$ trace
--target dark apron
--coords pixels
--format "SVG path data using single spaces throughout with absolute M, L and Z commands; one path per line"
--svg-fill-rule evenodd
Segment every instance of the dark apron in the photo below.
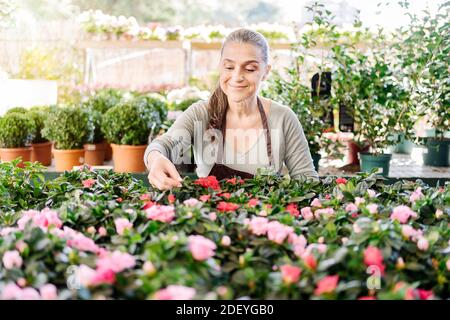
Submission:
M 223 164 L 223 150 L 225 145 L 226 123 L 226 114 L 223 119 L 221 131 L 222 132 L 223 140 L 222 149 L 219 144 L 218 159 L 219 163 L 216 162 L 210 171 L 209 176 L 215 176 L 219 180 L 231 178 L 235 176 L 238 176 L 244 179 L 250 179 L 254 177 L 254 175 L 250 173 L 237 170 L 235 170 Z M 267 152 L 269 160 L 269 163 L 272 167 L 273 163 L 271 139 L 268 124 L 267 118 L 262 104 L 259 98 L 257 98 L 257 103 L 262 122 L 267 144 Z

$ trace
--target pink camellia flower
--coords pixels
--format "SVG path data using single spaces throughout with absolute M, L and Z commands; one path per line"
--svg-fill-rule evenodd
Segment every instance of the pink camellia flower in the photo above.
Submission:
M 66 227 L 65 230 L 65 237 L 67 240 L 67 244 L 68 246 L 76 249 L 82 251 L 87 251 L 96 253 L 97 252 L 99 248 L 92 239 L 87 237 L 81 233 Z
M 221 201 L 217 206 L 217 210 L 221 212 L 236 211 L 239 207 L 240 206 L 234 203 L 231 203 L 223 201 Z
M 55 300 L 58 298 L 57 291 L 57 287 L 52 284 L 46 284 L 40 288 L 40 294 L 42 299 L 45 300 Z
M 19 300 L 40 300 L 41 298 L 40 294 L 39 293 L 36 289 L 32 288 L 23 288 L 21 292 Z
M 97 286 L 97 285 L 108 284 L 113 285 L 116 281 L 116 275 L 114 271 L 110 269 L 97 269 L 94 276 L 93 277 L 90 282 L 90 285 Z
M 198 200 L 194 198 L 191 198 L 186 200 L 182 203 L 186 206 L 189 207 L 195 207 L 200 203 L 199 200 Z
M 8 283 L 3 289 L 3 290 L 1 293 L 1 300 L 15 300 L 13 299 L 19 300 L 21 295 L 22 289 L 14 283 Z
M 365 199 L 360 197 L 355 197 L 355 205 L 358 206 L 363 203 L 365 203 Z
M 207 202 L 210 198 L 212 196 L 208 195 L 203 195 L 199 197 L 200 201 L 205 202 Z
M 157 205 L 155 205 L 150 208 L 146 210 L 147 218 L 153 220 L 169 223 L 175 218 L 175 210 L 173 206 Z
M 18 230 L 18 228 L 11 227 L 7 227 L 2 229 L 1 228 L 0 235 L 1 236 L 3 237 L 8 235 L 9 234 Z
M 210 212 L 208 216 L 211 221 L 215 221 L 217 219 L 217 215 L 216 212 Z
M 427 239 L 424 237 L 419 237 L 419 238 L 417 242 L 417 248 L 422 251 L 427 251 L 429 247 L 429 243 Z
M 293 232 L 289 234 L 288 238 L 288 242 L 292 245 L 293 249 L 294 252 L 296 256 L 301 257 L 305 251 L 306 245 L 307 245 L 307 241 L 305 237 L 302 235 L 297 235 Z
M 255 235 L 259 236 L 264 235 L 267 233 L 268 219 L 263 217 L 253 217 L 250 221 L 249 225 L 251 232 Z
M 150 194 L 144 194 L 140 196 L 140 200 L 144 201 L 148 201 L 152 200 L 152 198 Z
M 370 198 L 372 198 L 376 196 L 376 192 L 374 190 L 370 189 L 368 189 L 367 192 Z
M 349 212 L 353 212 L 358 211 L 358 207 L 353 203 L 348 203 L 345 208 L 345 211 Z
M 415 218 L 417 217 L 417 213 L 416 213 L 409 208 L 410 207 L 403 205 L 401 205 L 394 208 L 392 213 L 390 217 L 392 221 L 396 220 L 403 224 L 407 222 L 410 217 Z
M 127 253 L 121 252 L 117 250 L 97 259 L 96 264 L 98 270 L 110 270 L 115 273 L 122 272 L 123 270 L 131 268 L 135 266 L 135 257 Z
M 311 202 L 311 206 L 314 207 L 322 207 L 322 205 L 321 201 L 317 198 L 316 198 Z
M 299 279 L 302 271 L 301 268 L 287 264 L 280 266 L 280 269 L 283 281 L 287 284 L 291 284 L 296 283 Z
M 322 216 L 326 218 L 333 216 L 335 213 L 333 208 L 324 208 L 322 209 L 318 209 L 315 211 L 315 215 L 316 219 L 319 219 L 321 215 Z
M 104 227 L 100 227 L 98 230 L 99 235 L 102 236 L 102 237 L 107 235 L 107 231 Z
M 229 236 L 223 236 L 221 240 L 221 245 L 226 247 L 230 245 L 231 244 L 231 240 Z
M 352 227 L 353 231 L 353 232 L 357 234 L 362 232 L 362 230 L 360 226 L 356 223 L 354 223 Z
M 336 288 L 339 281 L 339 277 L 338 275 L 334 275 L 332 276 L 326 276 L 319 281 L 316 288 L 314 292 L 315 295 L 318 296 L 325 293 L 332 293 Z
M 24 229 L 26 224 L 30 221 L 32 221 L 33 226 L 39 227 L 45 231 L 50 227 L 61 228 L 63 223 L 59 218 L 57 212 L 53 211 L 48 208 L 46 208 L 41 211 L 32 210 L 24 211 L 22 216 L 17 223 L 20 230 Z
M 6 269 L 19 268 L 21 267 L 23 262 L 22 258 L 17 250 L 13 250 L 11 251 L 7 251 L 4 253 L 2 261 L 3 261 L 3 264 Z
M 272 221 L 267 224 L 267 235 L 269 240 L 273 241 L 278 244 L 282 244 L 287 237 L 292 233 L 293 233 L 293 228 L 280 223 L 277 221 Z
M 287 204 L 286 211 L 290 213 L 290 215 L 295 216 L 293 217 L 298 217 L 300 213 L 298 209 L 296 204 L 292 203 L 288 205 Z
M 412 192 L 409 199 L 411 203 L 415 203 L 416 201 L 420 199 L 424 196 L 421 190 L 423 189 L 420 187 L 419 187 L 413 192 Z
M 317 268 L 317 261 L 313 255 L 305 253 L 302 257 L 302 259 L 304 263 L 309 269 L 314 270 Z
M 23 288 L 24 287 L 27 285 L 27 282 L 25 278 L 20 278 L 17 280 L 17 284 L 21 287 Z
M 371 203 L 373 204 L 369 204 L 365 207 L 368 209 L 369 213 L 374 214 L 378 212 L 378 206 L 379 205 L 375 204 Z
M 360 297 L 356 300 L 375 300 L 377 299 L 373 296 L 363 296 L 361 297 Z
M 89 226 L 91 227 L 88 227 L 86 231 L 90 234 L 95 234 L 96 232 L 96 230 L 94 226 Z
M 447 259 L 446 263 L 446 267 L 449 272 L 450 270 L 450 259 Z
M 194 259 L 199 261 L 203 261 L 208 259 L 214 256 L 216 247 L 216 244 L 212 241 L 202 236 L 198 235 L 192 235 L 188 237 L 188 246 L 191 253 Z
M 381 250 L 373 246 L 368 246 L 364 251 L 364 262 L 366 266 L 377 266 L 380 271 L 382 275 L 384 275 L 385 267 L 384 263 L 383 262 L 383 256 Z
M 419 299 L 424 300 L 429 300 L 433 298 L 433 291 L 431 290 L 417 289 L 416 291 L 419 298 Z
M 159 290 L 160 291 L 156 292 L 154 298 L 157 300 L 190 300 L 195 296 L 196 292 L 197 291 L 193 288 L 177 285 L 169 285 L 167 288 Z
M 21 253 L 23 253 L 23 251 L 29 246 L 22 240 L 21 240 L 17 242 L 15 246 L 17 250 Z
M 402 235 L 407 238 L 416 238 L 420 236 L 422 234 L 421 231 L 414 229 L 412 226 L 408 225 L 402 225 Z
M 125 231 L 126 230 L 130 230 L 133 226 L 133 225 L 128 219 L 124 218 L 119 218 L 115 220 L 115 224 L 116 230 L 119 235 L 123 235 Z
M 301 214 L 304 219 L 308 221 L 312 220 L 314 217 L 313 213 L 310 207 L 305 207 L 301 209 Z
M 91 188 L 96 182 L 96 180 L 91 178 L 92 179 L 87 179 L 82 181 L 83 187 L 86 188 Z

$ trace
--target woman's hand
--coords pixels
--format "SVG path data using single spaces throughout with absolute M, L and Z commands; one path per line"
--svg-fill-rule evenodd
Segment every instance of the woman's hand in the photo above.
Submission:
M 182 187 L 181 181 L 183 180 L 176 169 L 173 163 L 158 151 L 151 151 L 148 157 L 148 167 L 149 171 L 148 178 L 151 185 L 160 190 L 166 190 L 171 189 L 174 187 Z

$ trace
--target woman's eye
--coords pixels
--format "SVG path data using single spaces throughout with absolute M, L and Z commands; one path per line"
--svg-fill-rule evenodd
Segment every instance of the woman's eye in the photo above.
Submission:
M 252 69 L 246 69 L 246 71 L 250 72 L 254 72 L 256 70 Z
M 225 67 L 226 70 L 232 70 L 234 68 L 232 67 Z

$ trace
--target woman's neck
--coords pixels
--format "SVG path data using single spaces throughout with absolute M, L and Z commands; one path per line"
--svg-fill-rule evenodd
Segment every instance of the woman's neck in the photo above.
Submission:
M 255 95 L 247 99 L 237 102 L 232 101 L 228 101 L 229 108 L 228 112 L 234 117 L 241 118 L 243 118 L 251 116 L 255 114 L 257 110 L 257 96 Z

